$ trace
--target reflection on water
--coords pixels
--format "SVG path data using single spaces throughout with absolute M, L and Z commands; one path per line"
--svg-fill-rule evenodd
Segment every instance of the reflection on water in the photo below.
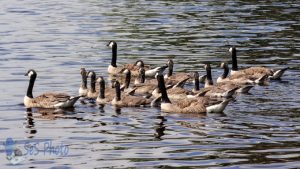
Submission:
M 27 156 L 17 168 L 46 168 L 50 166 L 66 168 L 118 167 L 173 166 L 194 166 L 227 168 L 299 168 L 300 137 L 299 84 L 300 77 L 299 60 L 299 12 L 300 4 L 296 1 L 179 1 L 105 1 L 82 0 L 60 1 L 55 0 L 41 1 L 9 1 L 5 0 L 0 2 L 0 76 L 1 100 L 0 104 L 1 120 L 1 143 L 9 137 L 15 139 L 18 147 L 27 141 L 35 141 L 51 139 L 55 144 L 69 145 L 69 154 L 63 157 L 42 155 L 36 156 Z M 30 68 L 36 69 L 38 74 L 33 93 L 37 95 L 45 91 L 57 91 L 77 95 L 80 84 L 80 67 L 96 71 L 97 75 L 107 77 L 106 70 L 111 58 L 111 50 L 105 46 L 109 40 L 116 40 L 118 44 L 118 63 L 134 63 L 137 58 L 143 59 L 145 63 L 157 65 L 165 64 L 168 57 L 175 61 L 175 71 L 183 71 L 196 70 L 204 74 L 203 64 L 210 62 L 213 68 L 213 79 L 221 74 L 222 70 L 218 68 L 222 61 L 230 62 L 230 56 L 228 52 L 228 45 L 237 45 L 240 66 L 263 65 L 272 68 L 290 67 L 281 81 L 272 81 L 269 86 L 256 86 L 251 90 L 251 94 L 238 96 L 235 102 L 231 103 L 223 114 L 185 115 L 161 113 L 159 109 L 145 107 L 116 109 L 109 106 L 100 107 L 91 102 L 77 102 L 75 110 L 53 111 L 38 109 L 26 110 L 21 103 L 29 81 L 22 75 Z M 1 166 L 11 165 L 1 150 Z

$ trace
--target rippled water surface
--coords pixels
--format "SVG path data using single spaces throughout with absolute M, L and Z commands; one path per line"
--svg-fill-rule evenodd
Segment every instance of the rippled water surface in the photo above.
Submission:
M 300 31 L 300 1 L 213 1 L 157 1 L 135 0 L 113 1 L 77 0 L 60 1 L 54 0 L 41 1 L 25 0 L 1 0 L 0 5 L 0 87 L 1 94 L 0 109 L 0 138 L 1 142 L 0 161 L 1 168 L 73 168 L 114 167 L 118 168 L 129 167 L 171 167 L 252 168 L 300 168 L 300 66 Z M 280 81 L 272 81 L 269 86 L 256 86 L 251 90 L 251 94 L 238 96 L 235 102 L 230 103 L 223 114 L 184 115 L 176 114 L 165 114 L 154 108 L 124 108 L 118 111 L 109 106 L 100 109 L 97 105 L 76 103 L 75 110 L 57 112 L 34 109 L 30 112 L 25 109 L 22 103 L 29 79 L 22 75 L 30 68 L 37 70 L 38 76 L 34 90 L 34 96 L 46 91 L 61 91 L 77 96 L 80 83 L 80 66 L 90 70 L 95 70 L 97 74 L 107 77 L 106 70 L 110 61 L 111 51 L 105 46 L 110 39 L 118 42 L 118 63 L 133 63 L 139 58 L 148 64 L 161 65 L 169 58 L 174 59 L 176 71 L 198 71 L 203 74 L 203 64 L 209 62 L 213 65 L 213 74 L 214 78 L 221 74 L 220 62 L 229 60 L 228 45 L 237 45 L 240 66 L 260 65 L 274 68 L 291 67 Z M 26 155 L 24 160 L 17 165 L 12 165 L 6 158 L 3 142 L 9 137 L 16 141 L 16 146 L 24 153 L 29 150 L 24 147 L 26 142 L 37 143 L 38 153 Z M 65 157 L 43 152 L 41 148 L 51 139 L 53 146 L 64 145 L 70 149 Z

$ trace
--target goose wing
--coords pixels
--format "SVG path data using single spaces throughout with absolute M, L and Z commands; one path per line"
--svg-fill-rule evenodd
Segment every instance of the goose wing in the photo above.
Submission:
M 64 93 L 45 93 L 41 95 L 34 98 L 34 102 L 40 105 L 40 107 L 49 108 L 54 108 L 56 104 L 66 102 L 70 99 L 70 96 Z

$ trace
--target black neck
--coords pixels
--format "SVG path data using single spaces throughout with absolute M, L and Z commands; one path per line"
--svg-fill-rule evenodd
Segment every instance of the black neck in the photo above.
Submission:
M 207 78 L 207 82 L 209 85 L 213 85 L 212 76 L 211 72 L 211 68 L 209 66 L 206 70 L 207 75 L 206 80 Z
M 228 76 L 229 70 L 228 66 L 225 66 L 224 69 L 224 71 L 222 75 L 222 78 L 226 78 Z
M 168 75 L 167 73 L 168 77 L 172 76 L 173 70 L 173 65 L 169 65 L 168 68 Z
M 85 89 L 87 88 L 87 76 L 86 75 L 82 75 L 82 80 L 81 87 Z
M 117 59 L 117 44 L 114 44 L 112 48 L 112 55 L 111 66 L 116 67 L 118 66 L 116 65 Z
M 140 72 L 139 77 L 139 81 L 140 83 L 144 83 L 145 81 L 145 71 L 144 70 L 140 70 L 143 72 Z
M 195 78 L 194 83 L 194 89 L 195 91 L 199 91 L 200 89 L 199 85 L 200 81 L 199 83 L 199 78 Z
M 92 76 L 91 74 L 91 82 L 90 86 L 91 84 L 90 88 L 91 86 L 91 91 L 94 92 L 96 92 L 95 86 L 96 82 L 96 77 L 94 73 Z
M 33 96 L 32 92 L 34 84 L 36 77 L 37 76 L 32 75 L 30 78 L 29 85 L 27 91 L 27 95 L 26 93 L 27 97 L 32 98 L 33 98 Z
M 237 71 L 238 70 L 237 57 L 236 49 L 234 48 L 233 47 L 231 52 L 232 54 L 232 70 Z
M 158 80 L 158 87 L 161 93 L 161 99 L 163 103 L 171 103 L 171 102 L 168 97 L 167 92 L 164 81 L 164 77 L 161 75 L 159 75 L 157 76 Z
M 99 98 L 104 99 L 105 97 L 105 82 L 104 81 L 100 81 L 99 86 L 100 86 L 99 93 Z
M 121 100 L 121 93 L 120 84 L 116 84 L 118 85 L 115 85 L 116 95 L 116 100 L 119 101 Z
M 126 72 L 125 81 L 125 88 L 129 88 L 131 78 L 131 74 L 130 70 L 127 74 Z

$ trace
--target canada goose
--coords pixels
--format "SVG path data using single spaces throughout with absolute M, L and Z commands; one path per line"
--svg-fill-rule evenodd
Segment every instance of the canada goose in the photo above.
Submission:
M 87 97 L 89 98 L 93 98 L 93 99 L 97 98 L 97 97 L 99 93 L 100 92 L 96 90 L 96 73 L 93 71 L 88 71 L 87 76 L 91 78 L 90 83 L 90 89 L 88 90 Z
M 175 74 L 173 74 L 173 71 L 174 63 L 172 59 L 169 59 L 167 63 L 168 67 L 168 71 L 166 75 L 165 73 L 164 79 L 166 80 L 170 80 L 169 81 L 165 81 L 166 84 L 170 84 L 170 81 L 176 81 L 176 83 L 188 77 L 192 77 L 190 73 L 187 73 L 179 72 Z M 199 81 L 200 83 L 204 83 L 205 81 L 206 75 L 202 76 L 199 76 Z
M 249 83 L 245 83 L 239 82 L 241 83 L 236 83 L 233 81 L 229 81 L 229 80 L 225 82 L 225 81 L 217 83 L 218 84 L 213 84 L 213 82 L 211 74 L 211 69 L 209 65 L 207 65 L 206 68 L 208 73 L 207 76 L 208 82 L 206 83 L 206 87 L 213 86 L 218 87 L 225 90 L 232 90 L 230 89 L 239 88 L 235 91 L 238 93 L 248 93 L 250 89 L 254 87 L 253 85 L 249 85 Z M 228 74 L 228 70 L 225 63 L 222 63 L 221 66 L 225 67 L 224 70 L 224 72 L 221 77 L 218 78 L 219 80 L 224 77 L 225 77 L 226 74 Z M 241 78 L 240 80 L 242 80 Z
M 157 77 L 159 88 L 161 92 L 161 110 L 165 112 L 184 113 L 206 113 L 204 112 L 210 113 L 214 112 L 215 113 L 219 113 L 223 112 L 223 111 L 228 104 L 231 99 L 227 99 L 218 104 L 213 105 L 209 105 L 207 98 L 203 98 L 193 99 L 185 98 L 171 101 L 168 96 L 164 81 L 164 77 L 163 76 L 159 74 Z
M 99 85 L 99 95 L 97 97 L 96 101 L 98 104 L 102 104 L 102 105 L 111 102 L 114 97 L 114 89 L 112 88 L 106 88 L 105 85 L 105 81 L 103 77 L 101 76 L 97 78 L 97 82 Z
M 259 78 L 254 77 L 256 76 L 241 74 L 238 73 L 231 76 L 227 77 L 229 72 L 229 68 L 227 63 L 221 63 L 221 68 L 225 69 L 224 70 L 223 74 L 217 79 L 217 83 L 233 83 L 241 85 L 250 85 L 255 84 L 264 85 L 268 85 L 268 75 L 261 75 L 261 77 Z
M 140 68 L 139 73 L 140 71 L 139 79 L 137 80 L 141 82 L 139 84 L 135 84 L 131 87 L 130 88 L 131 75 L 131 71 L 127 69 L 124 71 L 125 75 L 125 83 L 121 86 L 121 90 L 124 91 L 125 94 L 136 95 L 138 95 L 143 96 L 147 98 L 151 97 L 152 93 L 152 91 L 158 86 L 155 84 L 149 83 L 145 83 L 145 73 L 144 68 Z M 144 83 L 142 83 L 143 81 Z
M 147 105 L 151 103 L 151 101 L 150 99 L 146 99 L 142 97 L 134 96 L 125 94 L 121 95 L 121 92 L 120 85 L 119 81 L 115 81 L 115 90 L 116 94 L 111 103 L 113 106 L 122 107 L 134 107 L 143 105 Z
M 201 92 L 206 91 L 208 91 L 205 96 L 218 97 L 223 97 L 227 98 L 232 97 L 235 92 L 235 91 L 239 89 L 240 88 L 235 86 L 229 87 L 219 86 L 213 85 L 213 82 L 211 73 L 211 69 L 210 64 L 206 64 L 205 67 L 207 77 L 206 75 L 206 77 L 205 88 L 199 91 Z
M 126 64 L 120 67 L 118 67 L 116 63 L 117 61 L 117 44 L 115 41 L 111 41 L 106 45 L 111 48 L 112 48 L 112 58 L 111 63 L 108 68 L 108 73 L 112 74 L 113 75 L 117 75 L 127 69 L 131 70 L 132 76 L 138 76 L 138 71 L 140 67 L 144 67 L 146 71 L 145 73 L 146 77 L 154 77 L 157 72 L 163 72 L 167 67 L 168 66 L 164 66 L 152 68 L 148 65 L 144 65 L 143 61 L 141 60 L 136 61 L 136 63 L 134 64 Z
M 145 83 L 145 70 L 142 66 L 139 70 L 139 74 L 137 78 L 135 79 L 134 84 L 135 85 L 141 84 Z
M 87 73 L 85 69 L 86 68 L 81 68 L 81 71 L 80 72 L 82 77 L 80 89 L 79 87 L 79 95 L 82 96 L 87 96 L 88 91 L 87 86 Z
M 35 70 L 31 69 L 25 74 L 25 76 L 29 76 L 30 79 L 29 84 L 26 95 L 25 94 L 24 100 L 24 104 L 27 108 L 31 108 L 35 107 L 40 108 L 66 108 L 73 107 L 75 103 L 81 96 L 72 97 L 66 94 L 62 93 L 52 93 L 48 92 L 34 98 L 32 92 L 34 85 L 35 80 L 37 76 L 37 74 Z
M 184 98 L 188 96 L 193 94 L 193 92 L 183 88 L 184 85 L 187 80 L 191 78 L 190 77 L 186 77 L 186 78 L 180 81 L 177 84 L 173 85 L 169 85 L 167 88 L 166 87 L 169 98 L 175 99 Z M 153 89 L 152 95 L 156 98 L 160 96 L 161 94 L 161 92 L 159 88 L 159 84 L 157 84 L 157 87 L 154 91 Z M 157 76 L 160 74 L 155 75 Z M 165 85 L 165 80 L 164 83 Z
M 232 66 L 231 75 L 238 74 L 244 74 L 253 76 L 258 79 L 264 75 L 268 75 L 270 79 L 280 79 L 281 77 L 288 68 L 289 67 L 281 69 L 274 72 L 273 70 L 263 67 L 252 67 L 241 70 L 238 70 L 237 58 L 236 49 L 235 47 L 231 47 L 229 50 L 230 54 L 231 52 L 232 60 Z

